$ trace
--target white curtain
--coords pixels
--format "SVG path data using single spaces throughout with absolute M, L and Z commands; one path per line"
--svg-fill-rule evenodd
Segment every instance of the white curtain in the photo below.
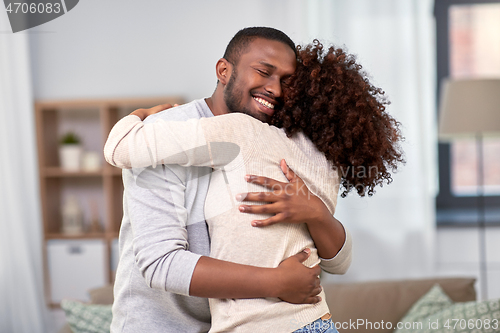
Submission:
M 435 69 L 433 1 L 429 0 L 324 0 L 309 0 L 306 5 L 307 34 L 301 37 L 305 43 L 315 37 L 325 41 L 330 41 L 356 55 L 359 62 L 370 75 L 375 85 L 382 88 L 392 103 L 387 109 L 403 126 L 403 133 L 406 139 L 403 145 L 407 162 L 393 177 L 394 183 L 379 189 L 373 197 L 360 198 L 354 194 L 345 199 L 339 198 L 336 215 L 352 232 L 354 242 L 353 263 L 348 273 L 341 277 L 326 276 L 331 281 L 351 281 L 414 278 L 434 275 L 434 259 L 435 219 L 434 200 L 437 189 L 437 175 L 435 85 Z
M 28 35 L 22 32 L 12 35 L 6 13 L 0 13 L 0 171 L 0 333 L 27 333 L 46 332 L 48 314 L 43 295 L 41 225 L 41 214 L 40 214 L 33 102 L 28 53 Z

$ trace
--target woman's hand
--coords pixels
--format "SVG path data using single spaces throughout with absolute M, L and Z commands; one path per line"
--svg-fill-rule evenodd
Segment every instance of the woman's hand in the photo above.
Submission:
M 277 223 L 314 223 L 319 220 L 331 215 L 324 203 L 316 196 L 310 192 L 303 180 L 299 177 L 289 168 L 283 159 L 280 166 L 283 172 L 289 181 L 288 183 L 281 182 L 267 177 L 251 175 L 245 176 L 248 182 L 260 185 L 272 190 L 272 192 L 252 192 L 238 195 L 237 199 L 241 201 L 246 201 L 269 202 L 269 204 L 259 205 L 239 205 L 240 212 L 255 214 L 272 214 L 272 217 L 262 220 L 256 220 L 252 221 L 252 225 L 258 227 L 271 225 Z
M 178 106 L 180 104 L 174 104 L 172 107 L 172 104 L 168 103 L 166 104 L 158 105 L 154 107 L 147 109 L 138 109 L 132 112 L 130 115 L 135 115 L 142 119 L 143 120 L 150 115 Z
M 288 183 L 277 181 L 266 177 L 250 175 L 246 177 L 247 181 L 252 183 L 261 185 L 273 191 L 271 192 L 252 192 L 238 195 L 236 200 L 245 201 L 269 202 L 267 204 L 261 205 L 239 205 L 240 212 L 254 214 L 271 214 L 271 217 L 263 220 L 255 220 L 251 222 L 254 227 L 263 227 L 277 223 L 306 223 L 310 234 L 315 244 L 318 251 L 318 255 L 322 258 L 327 259 L 333 258 L 342 247 L 345 242 L 345 231 L 341 223 L 335 219 L 321 199 L 311 193 L 304 182 L 289 168 L 283 159 L 280 165 L 283 172 L 289 181 Z

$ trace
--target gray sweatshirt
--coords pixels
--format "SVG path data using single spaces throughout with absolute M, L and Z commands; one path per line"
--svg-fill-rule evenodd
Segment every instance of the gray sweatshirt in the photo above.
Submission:
M 203 210 L 206 195 L 208 188 L 211 169 L 204 167 L 184 167 L 173 165 L 160 165 L 155 168 L 151 167 L 123 170 L 124 193 L 123 200 L 123 216 L 119 239 L 120 258 L 115 278 L 113 313 L 111 332 L 128 332 L 133 333 L 148 332 L 207 332 L 210 328 L 210 313 L 207 299 L 188 296 L 191 277 L 198 259 L 203 255 L 209 256 L 209 238 Z M 154 122 L 159 119 L 182 121 L 189 119 L 213 116 L 205 101 L 201 99 L 148 117 L 146 123 Z

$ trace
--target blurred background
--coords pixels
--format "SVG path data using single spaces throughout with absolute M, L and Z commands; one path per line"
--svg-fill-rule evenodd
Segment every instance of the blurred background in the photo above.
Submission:
M 0 10 L 0 235 L 0 332 L 56 332 L 65 320 L 58 304 L 65 297 L 86 300 L 88 289 L 112 283 L 117 259 L 117 241 L 121 211 L 121 181 L 119 173 L 104 164 L 101 151 L 107 131 L 119 118 L 138 107 L 149 107 L 164 101 L 187 101 L 210 96 L 216 87 L 215 66 L 232 36 L 242 28 L 250 26 L 270 26 L 284 31 L 298 44 L 309 43 L 314 39 L 346 49 L 357 57 L 375 85 L 382 88 L 391 102 L 387 111 L 402 123 L 406 164 L 393 177 L 393 183 L 378 189 L 373 197 L 360 198 L 353 194 L 339 200 L 335 215 L 352 233 L 354 243 L 352 267 L 344 276 L 323 275 L 326 282 L 349 282 L 447 276 L 470 276 L 478 278 L 476 289 L 482 298 L 500 298 L 500 140 L 493 136 L 485 137 L 482 143 L 482 163 L 478 164 L 477 140 L 461 136 L 458 141 L 442 142 L 438 139 L 438 107 L 442 79 L 500 78 L 500 1 L 364 0 L 265 0 L 105 1 L 85 0 L 59 18 L 34 28 L 13 34 L 5 11 Z M 82 163 L 74 169 L 61 167 L 60 139 L 69 133 L 76 134 Z M 484 282 L 488 287 L 484 295 L 479 292 Z M 478 198 L 482 198 L 483 215 L 478 207 Z M 483 177 L 478 178 L 478 165 L 483 171 Z

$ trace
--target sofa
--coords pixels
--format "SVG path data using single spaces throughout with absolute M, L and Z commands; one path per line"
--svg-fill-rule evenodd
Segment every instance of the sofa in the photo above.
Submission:
M 326 299 L 332 314 L 332 319 L 336 324 L 340 333 L 355 332 L 372 333 L 370 332 L 385 333 L 394 332 L 397 325 L 417 301 L 430 291 L 435 284 L 439 284 L 445 293 L 450 297 L 453 302 L 468 302 L 477 300 L 474 286 L 475 278 L 435 278 L 429 279 L 387 281 L 354 283 L 332 284 L 324 285 Z M 387 328 L 389 325 L 393 329 Z
M 324 288 L 327 302 L 329 305 L 333 321 L 340 325 L 339 333 L 354 332 L 369 332 L 386 333 L 393 332 L 396 325 L 408 312 L 416 302 L 438 283 L 453 302 L 468 302 L 476 300 L 476 293 L 474 288 L 475 278 L 435 278 L 431 279 L 404 280 L 333 284 L 324 284 Z M 102 288 L 94 289 L 89 292 L 92 304 L 111 304 L 113 301 L 112 286 L 107 286 Z M 71 333 L 71 328 L 67 325 L 58 333 Z M 392 328 L 387 328 L 389 322 Z M 367 324 L 371 322 L 372 328 Z M 383 328 L 379 325 L 383 322 Z

